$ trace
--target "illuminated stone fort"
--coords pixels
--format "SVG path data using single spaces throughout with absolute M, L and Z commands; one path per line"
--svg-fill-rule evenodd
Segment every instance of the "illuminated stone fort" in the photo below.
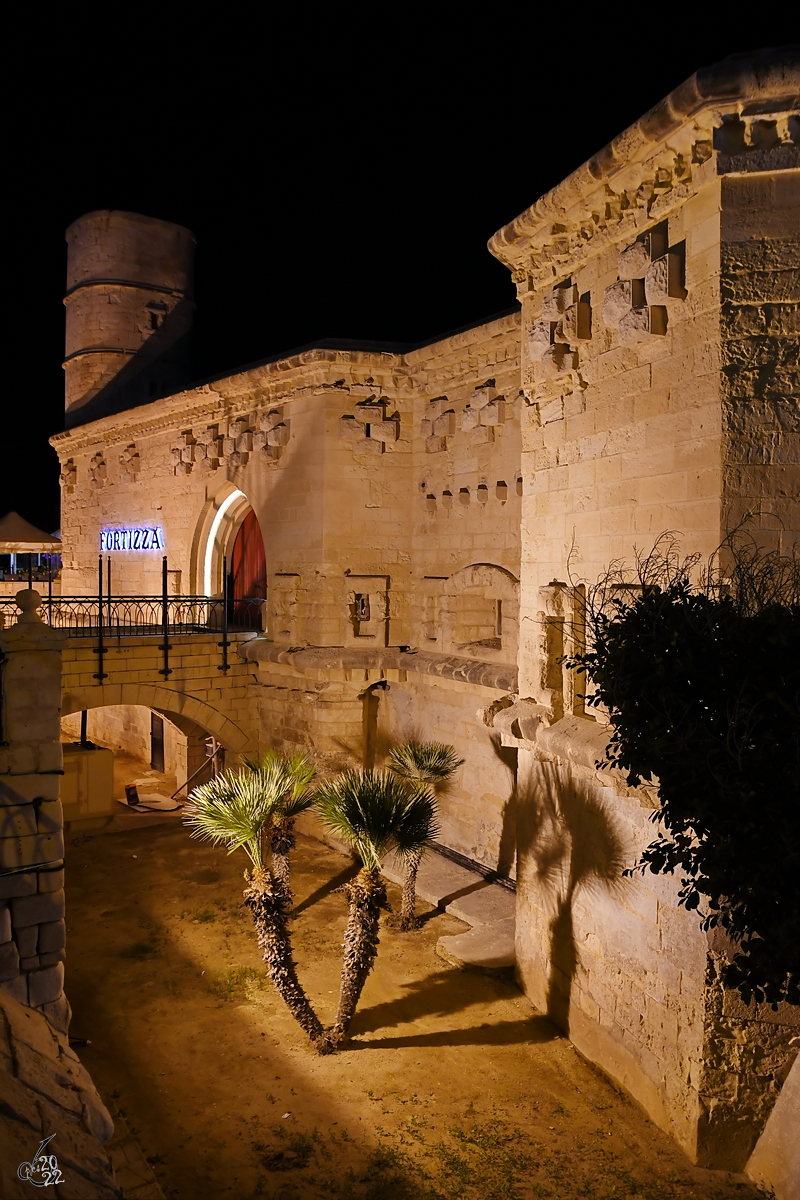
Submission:
M 699 1162 L 741 1166 L 771 1105 L 796 1027 L 785 1014 L 762 1015 L 733 1004 L 715 982 L 715 946 L 677 902 L 678 880 L 649 876 L 613 889 L 575 884 L 578 847 L 598 878 L 610 838 L 629 863 L 652 837 L 653 796 L 594 769 L 608 738 L 602 721 L 589 714 L 560 657 L 574 647 L 573 578 L 590 579 L 667 530 L 680 530 L 686 550 L 708 555 L 745 512 L 759 510 L 752 526 L 765 543 L 788 550 L 799 531 L 797 286 L 799 258 L 798 57 L 769 50 L 700 71 L 491 239 L 490 250 L 513 274 L 522 310 L 403 353 L 337 342 L 312 347 L 179 390 L 192 306 L 192 234 L 176 225 L 124 212 L 91 212 L 69 228 L 65 432 L 52 439 L 61 462 L 64 595 L 94 593 L 100 552 L 111 558 L 115 593 L 158 594 L 165 553 L 172 592 L 219 597 L 232 565 L 234 594 L 265 597 L 263 632 L 240 639 L 234 687 L 205 662 L 189 663 L 160 710 L 171 724 L 174 754 L 192 762 L 206 729 L 186 712 L 183 696 L 224 715 L 233 749 L 266 745 L 309 748 L 323 766 L 379 765 L 391 742 L 414 735 L 450 742 L 467 762 L 442 806 L 442 843 L 451 852 L 516 881 L 517 978 L 535 1004 L 561 1023 L 577 1046 L 621 1083 Z M 81 705 L 96 704 L 94 735 L 141 753 L 154 694 L 135 661 L 120 661 L 106 688 L 75 675 Z M 555 917 L 570 896 L 570 945 L 555 937 Z M 156 530 L 157 539 L 135 545 L 135 531 Z M 736 1052 L 743 1041 L 759 1049 L 748 1058 Z

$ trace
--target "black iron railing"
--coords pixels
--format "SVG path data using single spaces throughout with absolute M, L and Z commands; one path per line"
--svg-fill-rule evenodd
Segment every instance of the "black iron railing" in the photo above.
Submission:
M 64 630 L 71 636 L 93 638 L 101 627 L 105 638 L 159 636 L 166 622 L 170 634 L 206 633 L 223 630 L 227 608 L 228 627 L 230 632 L 260 632 L 262 627 L 261 617 L 265 600 L 258 598 L 214 598 L 199 596 L 170 596 L 165 603 L 161 596 L 102 597 L 102 621 L 98 620 L 98 597 L 66 597 L 54 596 L 51 601 L 44 598 L 39 613 L 45 623 Z M 2 597 L 0 601 L 0 611 L 5 616 L 5 627 L 15 624 L 20 614 L 15 599 Z
M 160 673 L 166 678 L 173 672 L 169 665 L 170 636 L 220 633 L 221 664 L 217 669 L 227 672 L 230 633 L 262 632 L 265 600 L 257 597 L 236 598 L 228 586 L 223 597 L 168 595 L 167 559 L 163 559 L 162 594 L 155 596 L 115 596 L 110 593 L 110 579 L 104 582 L 102 557 L 98 566 L 98 593 L 94 596 L 73 597 L 52 595 L 52 591 L 42 599 L 40 614 L 46 624 L 64 631 L 70 636 L 95 640 L 94 650 L 98 657 L 98 670 L 94 676 L 101 683 L 108 675 L 104 668 L 109 642 L 120 638 L 157 636 L 162 639 L 158 648 L 164 657 Z M 15 598 L 0 597 L 0 615 L 4 626 L 15 625 L 20 614 Z

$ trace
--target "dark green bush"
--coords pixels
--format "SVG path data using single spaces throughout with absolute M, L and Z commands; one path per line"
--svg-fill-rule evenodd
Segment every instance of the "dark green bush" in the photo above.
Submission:
M 654 815 L 665 831 L 644 852 L 638 868 L 656 873 L 681 873 L 680 903 L 699 912 L 704 928 L 720 926 L 734 946 L 722 977 L 726 986 L 738 988 L 744 1000 L 800 1002 L 800 561 L 761 551 L 737 534 L 724 547 L 729 565 L 725 573 L 713 566 L 694 584 L 691 577 L 699 559 L 678 560 L 673 539 L 665 536 L 646 559 L 639 559 L 633 588 L 617 566 L 587 597 L 586 627 L 591 648 L 569 660 L 569 665 L 586 674 L 596 690 L 587 703 L 607 707 L 613 731 L 603 765 L 622 769 L 632 787 L 649 780 L 658 784 L 659 807 Z

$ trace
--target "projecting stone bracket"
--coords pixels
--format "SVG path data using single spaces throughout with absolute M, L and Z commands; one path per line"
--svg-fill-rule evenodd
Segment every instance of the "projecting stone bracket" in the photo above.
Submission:
M 587 299 L 579 297 L 577 287 L 570 280 L 544 294 L 541 315 L 528 329 L 527 340 L 528 357 L 544 378 L 558 378 L 577 369 L 579 360 L 577 350 L 573 348 L 573 342 L 591 339 L 591 307 Z
M 668 320 L 668 303 L 685 299 L 687 293 L 683 283 L 684 267 L 683 244 L 668 249 L 666 223 L 643 234 L 618 254 L 618 280 L 605 289 L 602 310 L 605 327 L 616 328 L 620 345 L 631 345 L 648 340 L 652 336 L 666 335 Z
M 387 417 L 388 399 L 382 397 L 378 401 L 372 393 L 367 399 L 358 403 L 353 414 L 344 414 L 340 417 L 339 426 L 340 439 L 350 443 L 356 452 L 362 454 L 382 454 L 386 446 L 398 442 L 400 431 L 400 417 L 398 412 Z

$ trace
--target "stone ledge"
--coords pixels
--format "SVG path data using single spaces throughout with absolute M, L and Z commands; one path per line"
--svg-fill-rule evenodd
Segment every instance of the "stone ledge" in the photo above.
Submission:
M 489 974 L 505 974 L 513 969 L 516 961 L 515 946 L 515 920 L 511 918 L 503 921 L 476 925 L 463 934 L 441 937 L 436 946 L 437 955 L 454 966 L 476 970 Z
M 418 674 L 450 679 L 511 693 L 516 693 L 518 673 L 515 665 L 489 662 L 458 656 L 389 648 L 366 650 L 342 647 L 298 647 L 282 646 L 261 638 L 254 638 L 239 648 L 238 653 L 247 661 L 289 665 L 299 673 L 324 670 L 400 670 Z

